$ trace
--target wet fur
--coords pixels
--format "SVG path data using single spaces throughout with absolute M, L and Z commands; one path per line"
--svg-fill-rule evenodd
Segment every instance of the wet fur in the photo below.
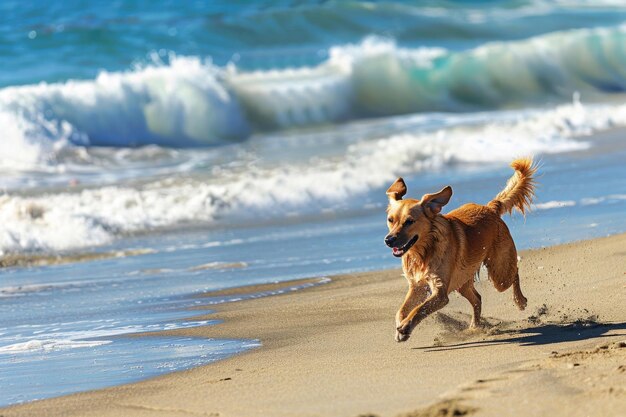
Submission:
M 441 208 L 449 201 L 453 189 L 446 187 L 438 193 L 424 195 L 421 200 L 402 199 L 407 190 L 401 177 L 387 191 L 389 197 L 388 218 L 389 233 L 385 239 L 389 246 L 404 247 L 415 235 L 419 236 L 417 242 L 402 255 L 402 267 L 410 288 L 396 316 L 396 340 L 400 342 L 408 339 L 413 329 L 427 316 L 448 304 L 448 295 L 456 290 L 469 301 L 473 309 L 471 328 L 480 325 L 481 297 L 474 287 L 474 277 L 482 264 L 486 266 L 491 282 L 500 293 L 513 286 L 513 298 L 519 309 L 525 309 L 527 301 L 521 291 L 518 272 L 516 248 L 508 228 L 501 218 L 502 213 L 511 213 L 515 208 L 524 214 L 529 209 L 534 193 L 534 176 L 536 168 L 530 158 L 516 160 L 510 165 L 516 170 L 503 190 L 488 205 L 467 204 L 445 215 L 440 214 Z

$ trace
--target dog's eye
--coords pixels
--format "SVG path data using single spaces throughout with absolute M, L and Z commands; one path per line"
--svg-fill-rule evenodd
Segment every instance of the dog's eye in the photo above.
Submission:
M 407 219 L 404 224 L 406 226 L 413 224 L 415 221 L 412 219 Z
M 386 220 L 390 223 L 393 223 L 393 219 L 394 218 L 390 217 Z

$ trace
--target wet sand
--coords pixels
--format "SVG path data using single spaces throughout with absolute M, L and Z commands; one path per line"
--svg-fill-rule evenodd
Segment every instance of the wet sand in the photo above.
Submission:
M 59 254 L 37 253 L 10 253 L 0 256 L 0 269 L 15 267 L 31 267 L 66 264 L 91 261 L 142 255 L 153 252 L 149 249 L 132 249 L 125 250 L 102 252 L 72 252 Z
M 407 417 L 467 415 L 486 416 L 618 416 L 626 409 L 626 234 L 521 253 L 520 271 L 522 288 L 529 301 L 527 311 L 517 311 L 510 291 L 498 294 L 484 275 L 477 288 L 483 297 L 484 328 L 474 331 L 467 330 L 471 306 L 457 294 L 451 295 L 449 305 L 420 324 L 408 342 L 399 344 L 394 341 L 394 315 L 405 294 L 406 282 L 398 269 L 333 277 L 332 282 L 273 297 L 223 304 L 209 318 L 224 320 L 220 325 L 174 331 L 169 334 L 214 338 L 260 338 L 264 347 L 214 364 L 142 382 L 0 409 L 1 416 L 303 416 L 403 416 Z M 240 293 L 277 289 L 287 284 L 239 289 Z

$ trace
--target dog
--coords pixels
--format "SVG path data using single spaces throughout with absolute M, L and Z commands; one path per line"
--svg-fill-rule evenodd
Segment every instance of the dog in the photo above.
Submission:
M 384 240 L 394 256 L 402 259 L 403 271 L 409 286 L 407 295 L 396 315 L 396 342 L 403 342 L 408 340 L 413 329 L 428 315 L 444 307 L 449 302 L 448 295 L 456 290 L 471 303 L 473 310 L 470 329 L 480 326 L 481 297 L 474 287 L 474 278 L 482 264 L 487 268 L 490 281 L 500 293 L 512 286 L 514 302 L 521 311 L 526 308 L 527 300 L 521 292 L 516 248 L 508 228 L 501 216 L 516 209 L 524 214 L 530 209 L 534 196 L 536 166 L 531 158 L 523 158 L 512 161 L 511 166 L 515 172 L 501 192 L 486 205 L 469 203 L 442 216 L 441 210 L 449 201 L 453 192 L 449 185 L 438 192 L 424 195 L 420 200 L 403 198 L 408 190 L 402 178 L 398 178 L 386 192 L 388 197 L 387 220 L 389 231 Z

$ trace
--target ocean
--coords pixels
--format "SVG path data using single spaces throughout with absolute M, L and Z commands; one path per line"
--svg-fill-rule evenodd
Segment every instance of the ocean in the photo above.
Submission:
M 384 245 L 386 188 L 401 174 L 415 198 L 451 183 L 455 191 L 450 209 L 469 201 L 488 202 L 512 175 L 508 163 L 517 156 L 534 155 L 541 164 L 537 200 L 531 215 L 506 218 L 519 248 L 539 247 L 626 231 L 626 142 L 622 133 L 626 123 L 626 6 L 618 1 L 545 0 L 380 2 L 286 1 L 245 2 L 103 1 L 26 2 L 0 1 L 0 254 L 4 259 L 52 256 L 63 258 L 106 253 L 105 258 L 66 264 L 2 268 L 0 276 L 0 406 L 125 383 L 205 364 L 263 345 L 259 340 L 207 340 L 158 336 L 158 331 L 213 324 L 190 309 L 238 298 L 203 299 L 196 296 L 204 291 L 317 276 L 321 283 L 334 274 L 400 266 Z M 139 332 L 155 332 L 155 337 L 126 337 Z

